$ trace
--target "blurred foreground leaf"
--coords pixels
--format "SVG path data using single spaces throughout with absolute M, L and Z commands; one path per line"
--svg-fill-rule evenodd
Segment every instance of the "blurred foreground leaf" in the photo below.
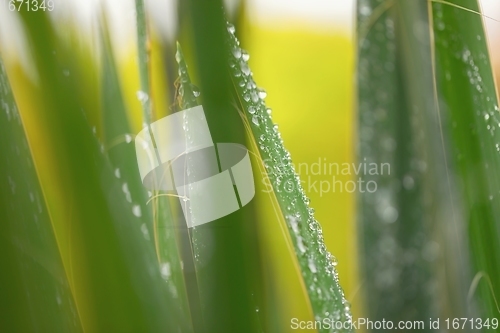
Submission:
M 65 50 L 58 42 L 52 27 L 46 15 L 40 12 L 22 12 L 22 17 L 28 34 L 28 38 L 40 79 L 43 84 L 40 88 L 45 99 L 37 111 L 44 114 L 43 128 L 51 143 L 48 147 L 57 159 L 57 169 L 44 172 L 59 172 L 60 182 L 56 186 L 62 186 L 67 193 L 66 204 L 72 207 L 72 216 L 62 223 L 71 223 L 71 238 L 74 242 L 70 249 L 72 280 L 74 296 L 84 329 L 95 332 L 151 332 L 184 330 L 182 318 L 185 314 L 180 311 L 162 279 L 151 237 L 141 224 L 137 208 L 131 203 L 108 158 L 103 154 L 105 147 L 98 142 L 81 109 L 81 103 L 76 92 L 78 86 L 59 64 L 55 55 Z M 50 202 L 54 198 L 47 198 L 49 205 L 55 207 L 62 203 Z
M 434 44 L 436 91 L 436 98 L 444 128 L 448 130 L 452 144 L 450 152 L 450 162 L 456 166 L 462 205 L 455 207 L 455 214 L 464 216 L 468 233 L 473 278 L 469 290 L 471 297 L 478 286 L 480 299 L 480 314 L 484 317 L 494 318 L 499 316 L 500 284 L 500 218 L 500 123 L 499 108 L 484 28 L 477 0 L 454 0 L 447 3 L 431 3 L 429 11 L 431 18 L 432 36 Z M 467 306 L 472 306 L 470 297 Z
M 375 193 L 362 192 L 360 217 L 364 276 L 370 318 L 374 320 L 426 320 L 430 317 L 473 317 L 478 315 L 467 292 L 475 290 L 476 283 L 481 280 L 481 295 L 489 317 L 493 317 L 496 310 L 494 299 L 500 287 L 491 276 L 498 276 L 500 217 L 495 199 L 500 190 L 498 143 L 500 139 L 495 131 L 500 120 L 483 28 L 476 0 L 453 1 L 449 2 L 359 0 L 358 5 L 358 34 L 359 52 L 358 75 L 359 135 L 359 162 L 376 163 L 379 173 L 364 175 L 364 181 L 374 181 L 378 186 Z M 390 173 L 380 173 L 383 163 L 390 165 Z M 475 267 L 470 271 L 470 258 Z
M 40 185 L 28 142 L 24 130 L 22 120 L 12 93 L 3 63 L 0 59 L 0 143 L 0 207 L 0 261 L 2 273 L 0 273 L 0 300 L 1 304 L 0 327 L 4 332 L 82 332 L 79 315 L 62 261 L 42 189 Z

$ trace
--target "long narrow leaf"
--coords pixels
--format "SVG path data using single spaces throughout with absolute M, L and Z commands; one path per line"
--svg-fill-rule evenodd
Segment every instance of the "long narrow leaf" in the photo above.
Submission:
M 430 3 L 429 8 L 433 33 L 437 103 L 442 116 L 443 128 L 448 128 L 453 143 L 450 162 L 455 164 L 458 172 L 459 184 L 464 205 L 456 208 L 455 214 L 462 214 L 467 224 L 474 278 L 469 289 L 473 293 L 479 286 L 480 306 L 484 317 L 498 317 L 500 294 L 500 265 L 500 181 L 500 117 L 495 85 L 482 21 L 477 0 L 454 0 L 447 3 Z
M 4 331 L 17 332 L 43 331 L 52 332 L 81 332 L 80 316 L 75 305 L 70 282 L 67 277 L 67 273 L 63 265 L 46 202 L 39 181 L 20 115 L 9 84 L 5 67 L 0 59 L 0 139 L 2 143 L 0 151 L 0 204 L 2 208 L 0 212 L 0 257 L 2 268 L 0 276 L 0 295 L 2 312 L 0 316 L 0 326 Z
M 55 54 L 62 51 L 46 14 L 39 12 L 22 11 L 22 16 L 34 54 L 35 65 L 44 84 L 41 88 L 45 102 L 37 110 L 45 115 L 44 129 L 51 143 L 48 147 L 57 158 L 60 182 L 67 190 L 67 204 L 71 204 L 74 213 L 69 221 L 74 239 L 78 240 L 71 253 L 72 267 L 79 273 L 73 275 L 73 281 L 75 297 L 85 331 L 144 331 L 155 332 L 165 330 L 174 331 L 180 329 L 175 319 L 182 315 L 168 292 L 159 270 L 153 244 L 148 234 L 141 228 L 135 207 L 128 201 L 121 182 L 115 177 L 114 170 L 103 153 L 104 147 L 100 146 L 82 112 L 75 88 L 76 84 L 71 77 L 66 75 L 56 60 Z
M 248 63 L 249 56 L 247 52 L 240 48 L 239 42 L 235 36 L 235 27 L 228 23 L 226 31 L 226 39 L 228 54 L 230 75 L 238 108 L 242 113 L 246 123 L 252 134 L 279 206 L 281 213 L 291 237 L 302 276 L 305 283 L 314 314 L 317 320 L 325 319 L 335 321 L 343 333 L 351 331 L 350 323 L 352 319 L 349 305 L 340 286 L 336 268 L 337 260 L 326 248 L 322 234 L 321 226 L 314 216 L 314 209 L 309 206 L 309 200 L 301 185 L 300 180 L 293 167 L 290 154 L 285 148 L 277 127 L 271 119 L 269 110 L 264 101 L 267 92 L 258 88 L 252 77 L 252 73 Z

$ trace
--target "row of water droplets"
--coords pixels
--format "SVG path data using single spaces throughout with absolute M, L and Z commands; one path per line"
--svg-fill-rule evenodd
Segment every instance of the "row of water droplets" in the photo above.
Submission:
M 321 227 L 314 215 L 314 209 L 308 206 L 310 201 L 303 189 L 299 178 L 292 163 L 290 154 L 285 148 L 277 125 L 272 122 L 271 115 L 271 109 L 267 108 L 264 100 L 267 94 L 264 90 L 257 87 L 248 64 L 249 56 L 247 52 L 240 48 L 240 44 L 235 35 L 234 25 L 227 23 L 229 49 L 231 50 L 229 65 L 241 103 L 246 117 L 249 121 L 253 135 L 257 140 L 258 147 L 268 175 L 283 213 L 294 244 L 303 277 L 307 286 L 314 312 L 317 320 L 327 318 L 343 322 L 351 322 L 350 304 L 346 300 L 343 292 L 340 286 L 336 269 L 337 259 L 327 251 L 324 241 Z
M 135 217 L 140 218 L 142 217 L 142 210 L 140 204 L 133 202 L 131 191 L 130 191 L 128 182 L 125 179 L 121 184 L 121 189 L 126 201 L 132 205 L 132 213 Z M 116 166 L 112 173 L 117 180 L 122 181 L 122 171 L 119 166 Z M 133 143 L 133 138 L 131 134 L 125 134 L 121 141 L 127 145 Z M 148 240 L 150 239 L 148 230 L 146 225 L 144 224 L 140 227 L 144 237 Z M 104 143 L 100 143 L 100 151 L 104 154 L 106 150 Z M 94 136 L 98 141 L 97 134 L 97 130 L 95 126 L 91 129 Z M 147 143 L 143 143 L 145 149 L 147 147 Z
M 168 251 L 160 251 L 159 256 L 159 269 L 162 279 L 166 281 L 169 291 L 173 298 L 179 298 L 176 282 L 172 277 L 172 270 L 176 267 L 175 256 L 174 252 Z M 162 215 L 171 209 L 162 208 L 162 205 L 169 205 L 168 200 L 164 200 L 164 198 L 158 198 L 152 204 L 157 206 L 156 208 L 157 212 L 153 215 L 153 219 L 165 219 L 169 220 L 172 218 Z M 140 90 L 136 92 L 136 96 L 144 111 L 144 114 L 150 114 L 151 103 L 149 94 L 144 91 Z M 141 227 L 141 232 L 146 240 L 151 240 L 148 228 L 146 224 L 142 222 Z M 123 192 L 125 195 L 128 202 L 131 202 L 131 196 L 126 181 L 122 187 Z M 141 207 L 142 206 L 133 204 L 133 214 L 139 218 L 142 216 Z M 157 149 L 154 147 L 150 147 L 151 142 L 144 141 L 141 143 L 144 149 Z M 157 190 L 147 192 L 148 198 L 152 198 L 161 192 Z M 145 120 L 142 125 L 143 129 L 147 129 L 150 130 L 150 125 Z M 125 136 L 126 143 L 132 142 L 132 138 L 129 134 Z M 120 170 L 116 168 L 115 176 L 120 179 Z M 172 247 L 168 245 L 162 245 L 161 240 L 157 240 L 160 242 L 159 247 Z M 172 236 L 168 233 L 165 233 L 161 236 Z M 155 160 L 158 156 L 153 156 Z M 151 130 L 149 135 L 152 135 Z
M 488 150 L 492 148 L 495 152 L 500 153 L 500 141 L 496 133 L 500 128 L 500 111 L 494 91 L 491 91 L 492 81 L 488 76 L 482 77 L 486 73 L 479 68 L 487 68 L 491 66 L 485 46 L 486 42 L 480 34 L 477 34 L 474 39 L 467 42 L 457 32 L 453 32 L 452 27 L 446 25 L 443 18 L 445 9 L 444 5 L 437 3 L 433 5 L 435 25 L 436 41 L 437 46 L 450 52 L 454 57 L 465 65 L 463 68 L 467 77 L 473 99 L 476 117 L 478 126 L 468 126 L 471 135 L 476 136 L 485 128 L 489 134 L 489 138 L 485 138 L 481 143 L 481 147 Z M 444 75 L 445 80 L 444 84 L 448 84 L 463 78 L 463 73 L 459 72 L 453 72 L 445 68 Z M 500 192 L 496 189 L 490 189 L 488 196 L 489 200 L 493 200 Z M 486 162 L 483 166 L 487 172 L 495 168 Z M 457 151 L 457 158 L 459 161 L 465 158 L 461 151 Z M 458 125 L 457 122 L 453 122 L 451 126 L 455 129 Z M 460 9 L 454 8 L 455 9 L 446 8 L 446 10 L 451 10 L 460 11 Z M 473 47 L 479 44 L 482 47 Z
M 188 109 L 199 105 L 197 99 L 200 95 L 199 89 L 192 83 L 189 75 L 188 68 L 183 55 L 182 50 L 179 44 L 177 44 L 177 50 L 175 56 L 176 61 L 178 65 L 178 72 L 179 80 L 178 93 L 179 97 L 178 104 L 181 109 Z M 197 234 L 198 230 L 194 226 L 191 230 L 191 239 L 194 259 L 197 265 L 201 265 L 202 251 L 207 252 L 206 238 L 203 242 Z M 196 224 L 196 212 L 193 212 L 192 206 L 190 205 L 188 196 L 193 190 L 193 186 L 192 182 L 188 180 L 184 182 L 187 186 L 187 192 L 182 199 L 181 203 L 187 211 L 187 215 L 189 218 L 191 223 Z M 190 115 L 184 112 L 183 119 L 183 128 L 185 135 L 186 147 L 192 143 L 192 133 L 190 123 Z M 185 156 L 185 170 L 187 178 L 191 177 L 191 172 L 194 162 L 190 154 Z
M 400 273 L 416 266 L 413 262 L 420 248 L 413 245 L 417 233 L 404 236 L 400 235 L 401 223 L 421 224 L 421 214 L 415 213 L 409 219 L 410 211 L 419 210 L 420 196 L 415 199 L 413 206 L 409 208 L 402 205 L 400 201 L 410 195 L 415 195 L 420 177 L 424 171 L 426 163 L 423 155 L 419 153 L 420 118 L 412 114 L 417 106 L 412 108 L 406 107 L 402 111 L 399 97 L 401 93 L 401 81 L 395 67 L 398 62 L 398 40 L 396 36 L 396 16 L 389 11 L 385 12 L 372 22 L 380 2 L 363 0 L 358 7 L 358 26 L 370 25 L 370 29 L 360 42 L 360 51 L 358 63 L 358 118 L 359 124 L 358 159 L 365 163 L 388 164 L 391 169 L 389 173 L 363 174 L 363 180 L 377 183 L 376 195 L 365 192 L 360 194 L 360 220 L 362 224 L 362 233 L 364 265 L 364 276 L 369 277 L 366 286 L 369 297 L 379 301 L 386 296 L 384 309 L 377 311 L 371 306 L 369 310 L 386 315 L 400 311 L 394 304 L 400 304 L 415 297 L 407 292 L 410 288 Z M 411 131 L 407 134 L 412 138 L 407 140 L 401 137 L 401 124 L 395 121 L 395 114 L 410 118 Z M 429 28 L 417 20 L 408 24 L 417 36 L 425 36 Z M 411 161 L 410 166 L 400 162 L 398 158 L 403 153 L 406 161 Z

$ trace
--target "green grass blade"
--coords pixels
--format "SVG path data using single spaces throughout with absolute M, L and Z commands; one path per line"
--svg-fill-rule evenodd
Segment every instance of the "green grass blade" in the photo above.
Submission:
M 365 277 L 369 316 L 375 320 L 425 320 L 430 317 L 473 317 L 477 314 L 467 292 L 473 294 L 478 283 L 482 300 L 480 304 L 491 318 L 497 312 L 498 284 L 492 277 L 497 275 L 499 225 L 495 199 L 500 190 L 496 172 L 499 162 L 496 129 L 498 125 L 498 107 L 482 22 L 476 0 L 423 2 L 362 0 L 358 2 L 359 62 L 358 69 L 359 129 L 359 158 L 375 163 L 390 163 L 390 174 L 365 175 L 364 180 L 378 182 L 377 193 L 361 193 L 361 219 Z M 470 271 L 469 257 L 474 265 Z M 437 302 L 443 304 L 439 310 L 436 306 Z
M 237 211 L 212 222 L 189 229 L 192 242 L 201 305 L 206 331 L 228 331 L 251 332 L 266 330 L 263 326 L 263 317 L 267 315 L 266 307 L 260 302 L 263 297 L 262 279 L 264 274 L 260 260 L 255 209 L 255 203 L 251 202 Z M 195 73 L 196 83 L 201 94 L 198 98 L 203 107 L 213 143 L 234 143 L 245 144 L 246 139 L 244 128 L 239 115 L 234 109 L 230 79 L 227 73 L 227 56 L 225 41 L 225 24 L 222 1 L 189 0 L 180 12 L 180 22 L 192 22 L 187 31 L 192 34 L 180 36 L 189 38 L 184 45 L 193 46 L 188 49 L 193 51 L 188 54 L 193 56 L 191 74 Z
M 189 285 L 190 278 L 185 273 L 184 266 L 189 267 L 189 259 L 182 255 L 185 250 L 185 235 L 182 231 L 182 227 L 175 221 L 172 207 L 172 203 L 169 199 L 168 194 L 163 191 L 153 191 L 151 202 L 153 206 L 155 237 L 156 247 L 160 262 L 162 274 L 169 284 L 169 291 L 180 295 L 179 305 L 182 314 L 189 316 L 191 321 L 184 324 L 191 331 L 198 328 L 198 319 L 197 304 L 193 304 L 193 298 L 195 303 L 197 299 L 195 290 Z M 153 115 L 150 85 L 151 78 L 149 64 L 149 37 L 144 2 L 143 0 L 136 0 L 137 35 L 138 49 L 139 72 L 141 89 L 138 93 L 138 97 L 142 104 L 143 110 L 143 126 L 149 126 L 152 121 L 152 113 Z
M 246 245 L 243 241 L 234 241 L 239 238 L 243 238 L 238 229 L 246 226 L 240 221 L 250 221 L 240 211 L 208 224 L 188 229 L 189 241 L 191 245 L 197 284 L 194 288 L 199 289 L 199 301 L 201 305 L 200 311 L 205 331 L 238 329 L 238 331 L 251 332 L 258 331 L 258 314 L 256 310 L 257 306 L 250 296 L 257 294 L 256 287 L 249 281 L 259 273 L 258 269 L 249 270 L 244 266 L 256 265 L 253 261 L 240 258 L 253 258 L 245 250 Z M 178 90 L 179 94 L 177 103 L 180 109 L 186 109 L 199 105 L 197 98 L 200 94 L 199 89 L 192 84 L 181 47 L 178 43 L 176 57 L 179 68 Z M 215 254 L 208 253 L 214 249 L 206 250 L 214 245 L 218 247 L 219 253 Z M 230 312 L 233 319 L 221 321 L 223 316 Z M 233 281 L 229 284 L 226 276 L 230 273 Z M 229 258 L 234 264 L 229 265 L 224 257 Z M 216 288 L 220 291 L 216 294 L 211 291 Z M 191 167 L 188 158 L 187 163 L 187 170 Z M 211 130 L 211 134 L 215 135 L 216 131 Z M 189 126 L 188 119 L 185 126 Z
M 471 293 L 475 292 L 477 283 L 483 317 L 498 317 L 500 294 L 500 268 L 498 264 L 500 260 L 500 152 L 500 122 L 499 109 L 482 19 L 479 13 L 479 7 L 476 0 L 454 0 L 447 3 L 438 2 L 430 4 L 432 20 L 435 62 L 435 75 L 437 83 L 437 97 L 443 121 L 443 127 L 448 129 L 453 143 L 450 160 L 456 165 L 462 197 L 463 207 L 457 207 L 457 211 L 463 215 L 467 224 L 473 269 L 474 280 L 471 284 Z
M 258 88 L 252 77 L 252 73 L 247 61 L 249 57 L 248 53 L 240 48 L 239 42 L 235 36 L 235 27 L 228 23 L 225 33 L 227 56 L 231 80 L 235 94 L 235 100 L 247 127 L 252 134 L 257 146 L 257 150 L 261 157 L 291 238 L 302 276 L 306 286 L 314 315 L 317 320 L 329 319 L 342 322 L 348 328 L 351 320 L 350 305 L 347 301 L 340 285 L 336 268 L 337 262 L 336 258 L 326 249 L 320 224 L 314 217 L 314 209 L 309 207 L 309 201 L 301 185 L 300 180 L 294 169 L 289 152 L 285 148 L 277 127 L 273 122 L 270 116 L 270 112 L 264 101 L 266 95 L 265 91 Z M 350 328 L 339 331 L 348 332 Z
M 142 231 L 147 233 L 153 239 L 157 254 L 158 263 L 162 277 L 166 281 L 171 298 L 175 299 L 181 316 L 171 319 L 178 322 L 179 327 L 186 327 L 191 331 L 191 321 L 189 317 L 189 308 L 180 255 L 177 247 L 177 243 L 170 205 L 167 198 L 157 191 L 150 192 L 150 199 L 149 199 L 140 177 L 133 140 L 134 136 L 131 132 L 131 127 L 129 123 L 111 47 L 107 32 L 102 32 L 103 37 L 102 60 L 103 65 L 101 82 L 102 88 L 102 109 L 105 144 L 108 150 L 108 155 L 113 166 L 115 175 L 122 184 L 122 189 L 126 194 L 126 198 L 132 206 L 134 214 L 138 215 L 139 223 Z
M 178 65 L 179 83 L 179 94 L 177 102 L 181 110 L 188 109 L 199 105 L 197 98 L 200 94 L 198 90 L 192 83 L 181 47 L 179 43 L 177 43 L 176 60 Z
M 436 213 L 444 209 L 451 213 L 446 201 L 439 199 L 444 194 L 449 195 L 444 176 L 448 170 L 444 166 L 441 147 L 435 121 L 436 112 L 433 101 L 432 74 L 426 2 L 418 2 L 365 0 L 358 2 L 358 86 L 359 130 L 358 162 L 367 165 L 369 170 L 376 165 L 377 172 L 370 171 L 362 174 L 361 179 L 372 188 L 376 187 L 376 191 L 364 191 L 359 194 L 360 207 L 359 216 L 362 270 L 368 315 L 371 320 L 427 320 L 438 315 L 433 305 L 437 301 L 435 292 L 428 287 L 438 278 L 432 272 L 437 266 L 436 255 L 426 256 L 427 251 L 431 254 L 437 235 L 432 231 L 438 229 L 427 221 L 437 219 Z
M 79 273 L 73 275 L 77 305 L 81 310 L 83 327 L 89 331 L 127 331 L 150 332 L 183 330 L 176 319 L 182 316 L 161 277 L 152 241 L 141 225 L 132 205 L 128 201 L 121 182 L 115 177 L 114 170 L 102 151 L 104 147 L 100 146 L 82 112 L 76 89 L 77 83 L 65 74 L 54 55 L 62 51 L 48 17 L 40 12 L 21 12 L 40 79 L 44 84 L 40 87 L 44 100 L 37 111 L 42 112 L 45 118 L 43 125 L 50 144 L 49 148 L 57 159 L 61 183 L 67 190 L 67 204 L 72 206 L 71 225 L 72 239 L 78 241 L 71 250 L 72 267 Z M 62 203 L 52 202 L 56 206 Z
M 137 24 L 137 35 L 138 57 L 140 84 L 141 89 L 138 93 L 138 97 L 143 107 L 143 113 L 144 123 L 148 125 L 152 122 L 152 108 L 150 96 L 151 93 L 150 88 L 149 63 L 149 51 L 148 47 L 149 43 L 148 29 L 147 25 L 144 1 L 142 0 L 135 0 Z
M 0 139 L 2 143 L 0 150 L 0 206 L 4 207 L 0 211 L 0 259 L 2 270 L 0 277 L 0 297 L 3 311 L 0 315 L 0 326 L 4 331 L 17 332 L 43 331 L 50 332 L 82 332 L 79 315 L 75 305 L 70 285 L 60 255 L 51 220 L 37 174 L 20 115 L 10 87 L 4 65 L 0 59 Z

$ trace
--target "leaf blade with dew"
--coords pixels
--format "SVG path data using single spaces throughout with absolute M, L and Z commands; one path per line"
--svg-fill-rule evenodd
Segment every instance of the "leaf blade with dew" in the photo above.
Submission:
M 2 267 L 0 295 L 3 310 L 0 319 L 1 325 L 4 330 L 15 332 L 40 330 L 54 332 L 83 332 L 71 285 L 59 251 L 60 244 L 55 235 L 49 210 L 38 177 L 37 172 L 23 125 L 8 79 L 2 60 L 0 58 L 0 139 L 2 143 L 0 150 L 0 201 L 3 208 L 0 212 L 0 234 L 2 238 L 0 242 L 0 260 Z
M 191 81 L 188 71 L 184 56 L 180 45 L 177 41 L 176 45 L 177 49 L 175 57 L 178 65 L 179 88 L 178 90 L 179 94 L 177 103 L 181 109 L 187 109 L 200 105 L 196 99 L 200 94 L 197 88 L 194 87 Z
M 228 23 L 225 37 L 229 52 L 228 57 L 230 75 L 234 89 L 236 102 L 247 127 L 255 139 L 258 151 L 264 164 L 265 170 L 274 189 L 274 195 L 278 203 L 292 241 L 300 271 L 302 275 L 316 320 L 329 319 L 342 322 L 343 326 L 342 332 L 350 332 L 353 328 L 349 325 L 352 320 L 349 305 L 340 286 L 336 269 L 337 259 L 327 251 L 323 238 L 320 224 L 314 217 L 314 210 L 309 207 L 309 200 L 305 194 L 292 164 L 290 154 L 285 148 L 276 125 L 272 121 L 269 110 L 264 101 L 267 92 L 258 88 L 252 77 L 251 69 L 248 64 L 249 57 L 248 53 L 240 48 L 239 42 L 235 36 L 235 27 Z
M 500 168 L 500 133 L 498 129 L 500 122 L 498 102 L 483 24 L 478 2 L 474 0 L 429 2 L 429 14 L 432 19 L 431 34 L 434 44 L 433 54 L 435 81 L 435 99 L 442 116 L 444 125 L 449 127 L 453 150 L 450 154 L 450 162 L 456 166 L 463 205 L 455 209 L 465 217 L 468 232 L 473 274 L 486 277 L 478 285 L 481 312 L 485 318 L 498 316 L 500 295 L 500 281 L 492 277 L 500 275 L 498 263 L 500 259 L 500 204 L 500 178 L 497 173 Z
M 387 2 L 369 0 L 357 2 L 359 52 L 357 80 L 358 86 L 358 159 L 369 165 L 373 164 L 377 166 L 389 165 L 389 171 L 363 174 L 362 180 L 377 185 L 374 193 L 366 191 L 359 194 L 359 212 L 360 238 L 362 246 L 362 265 L 368 314 L 374 320 L 388 319 L 396 322 L 403 319 L 422 320 L 440 315 L 436 307 L 438 291 L 445 308 L 456 317 L 465 316 L 463 304 L 465 299 L 463 274 L 466 270 L 467 262 L 450 265 L 445 262 L 438 262 L 439 245 L 448 252 L 460 253 L 461 244 L 451 245 L 458 239 L 449 239 L 449 233 L 441 231 L 454 226 L 447 175 L 450 171 L 445 162 L 446 156 L 442 145 L 433 97 L 433 78 L 426 2 Z M 440 275 L 446 276 L 448 287 L 441 281 L 437 283 Z M 435 267 L 447 267 L 437 274 Z M 431 290 L 428 286 L 433 284 L 437 286 L 436 290 Z
M 184 327 L 187 331 L 192 331 L 191 322 L 189 318 L 189 307 L 180 256 L 175 235 L 175 228 L 168 198 L 162 197 L 160 191 L 153 190 L 149 192 L 150 200 L 141 181 L 136 154 L 133 142 L 135 137 L 131 133 L 131 127 L 127 116 L 127 112 L 122 93 L 107 29 L 102 28 L 101 32 L 102 44 L 102 58 L 101 89 L 104 141 L 110 160 L 113 165 L 115 177 L 122 183 L 122 188 L 134 214 L 138 217 L 142 232 L 146 230 L 149 235 L 154 235 L 153 240 L 155 247 L 160 273 L 168 287 L 168 291 L 173 299 L 175 299 L 182 315 L 170 320 L 179 322 L 179 327 Z
M 143 115 L 144 123 L 149 126 L 152 120 L 152 106 L 150 98 L 151 93 L 150 88 L 149 61 L 149 39 L 144 0 L 135 0 L 136 14 L 137 37 L 138 55 L 139 74 L 140 80 L 140 91 L 138 91 L 137 96 L 143 107 Z
M 261 257 L 255 206 L 255 200 L 228 215 L 205 224 L 189 229 L 191 237 L 197 270 L 198 283 L 205 326 L 208 331 L 239 331 L 252 332 L 266 330 L 263 323 L 268 313 L 266 304 L 262 302 L 264 293 L 262 283 L 264 272 L 260 263 Z M 192 39 L 185 41 L 193 58 L 193 68 L 201 94 L 198 100 L 202 102 L 203 109 L 213 143 L 218 144 L 233 143 L 246 145 L 246 138 L 244 128 L 238 113 L 234 112 L 230 78 L 227 74 L 227 55 L 225 41 L 225 23 L 222 0 L 209 1 L 199 0 L 190 0 L 185 2 L 185 11 L 179 10 L 180 22 L 191 22 L 189 32 Z M 181 42 L 184 43 L 184 37 L 189 37 L 181 34 Z M 227 170 L 222 176 L 227 178 Z M 236 187 L 235 194 L 239 193 Z
M 245 259 L 251 257 L 242 251 L 241 245 L 225 244 L 229 242 L 233 242 L 241 236 L 235 226 L 239 219 L 246 221 L 242 215 L 235 217 L 233 212 L 231 219 L 227 217 L 211 222 L 214 226 L 207 224 L 187 229 L 187 233 L 192 255 L 194 259 L 193 264 L 197 286 L 193 286 L 192 308 L 196 315 L 201 321 L 204 328 L 210 330 L 227 330 L 231 328 L 251 332 L 256 331 L 258 313 L 254 310 L 256 306 L 247 298 L 257 293 L 246 280 L 256 272 L 246 275 L 246 268 L 239 265 L 228 265 L 225 257 L 229 255 L 231 261 L 236 260 L 240 262 L 253 260 L 242 260 L 240 254 L 246 255 Z M 179 76 L 177 106 L 183 110 L 195 107 L 199 105 L 197 98 L 200 94 L 199 90 L 192 83 L 180 44 L 177 43 L 176 59 L 179 69 Z M 229 289 L 228 283 L 214 282 L 214 279 L 223 279 L 230 273 L 232 281 L 230 288 L 238 288 L 237 292 L 239 297 L 235 299 L 234 295 L 228 295 L 229 291 L 221 290 L 216 296 L 211 294 L 211 289 L 224 286 Z M 234 318 L 230 321 L 220 322 L 211 315 L 217 318 L 227 312 L 229 308 Z M 206 249 L 216 242 L 220 252 L 212 258 Z M 195 163 L 186 155 L 185 167 L 189 176 L 189 170 L 195 170 Z M 187 114 L 184 118 L 184 128 L 189 130 L 191 117 Z M 217 300 L 217 306 L 212 304 Z M 234 225 L 229 229 L 227 225 Z M 248 261 L 243 264 L 248 265 Z

